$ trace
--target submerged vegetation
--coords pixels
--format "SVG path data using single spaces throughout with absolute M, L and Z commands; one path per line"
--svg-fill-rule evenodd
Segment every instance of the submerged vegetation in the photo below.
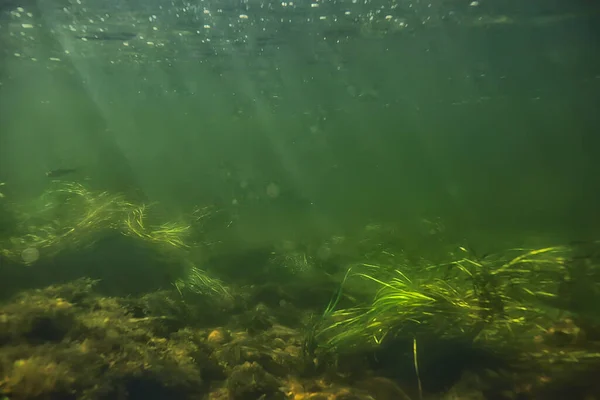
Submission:
M 23 249 L 35 247 L 53 255 L 70 248 L 90 245 L 108 230 L 113 230 L 119 233 L 150 243 L 159 244 L 162 249 L 184 249 L 190 247 L 185 241 L 189 236 L 190 226 L 178 223 L 159 223 L 151 214 L 150 207 L 144 204 L 135 204 L 128 201 L 120 194 L 111 194 L 105 191 L 93 191 L 78 183 L 55 181 L 52 188 L 48 190 L 33 204 L 17 209 L 21 221 L 15 232 L 16 236 L 11 237 L 11 245 L 5 247 L 2 254 L 12 260 L 19 261 Z
M 348 279 L 360 279 L 376 285 L 376 293 L 371 303 L 327 312 L 328 318 L 334 322 L 318 331 L 318 336 L 325 337 L 325 347 L 334 351 L 359 345 L 376 346 L 399 335 L 427 336 L 434 335 L 446 338 L 469 338 L 473 341 L 498 346 L 513 344 L 514 340 L 524 335 L 533 338 L 549 329 L 552 322 L 561 312 L 581 312 L 577 304 L 571 304 L 559 295 L 565 292 L 578 266 L 571 247 L 551 247 L 537 250 L 516 250 L 522 253 L 509 259 L 502 258 L 477 260 L 467 257 L 445 265 L 422 267 L 418 270 L 404 265 L 402 269 L 386 268 L 369 264 L 362 264 L 349 270 Z M 590 296 L 599 292 L 600 287 L 592 287 Z M 414 275 L 413 280 L 407 275 Z
M 352 278 L 376 284 L 371 302 L 336 310 L 328 309 L 314 334 L 325 352 L 343 352 L 376 347 L 398 339 L 431 338 L 466 341 L 501 356 L 506 355 L 563 362 L 596 359 L 600 356 L 595 345 L 590 350 L 577 325 L 596 326 L 600 320 L 600 312 L 589 307 L 596 302 L 600 293 L 600 283 L 593 279 L 599 272 L 599 260 L 581 259 L 581 249 L 576 246 L 559 246 L 533 250 L 517 249 L 518 255 L 477 260 L 467 257 L 445 265 L 425 267 L 420 270 L 406 266 L 402 269 L 388 269 L 364 263 L 350 270 L 343 284 L 350 285 Z M 566 347 L 551 353 L 546 344 L 558 340 Z M 574 296 L 585 299 L 583 303 L 574 301 Z M 588 249 L 597 247 L 597 242 L 587 245 Z M 587 292 L 572 293 L 574 287 Z M 575 282 L 579 279 L 585 278 L 584 282 Z
M 14 222 L 0 233 L 2 283 L 23 288 L 0 308 L 0 394 L 9 399 L 52 398 L 146 398 L 151 391 L 159 398 L 262 399 L 415 399 L 419 398 L 576 399 L 599 395 L 600 387 L 591 378 L 600 368 L 600 313 L 596 306 L 600 298 L 600 242 L 577 243 L 533 249 L 519 248 L 480 256 L 466 246 L 456 245 L 444 264 L 395 252 L 393 230 L 371 224 L 354 237 L 338 235 L 318 243 L 285 243 L 257 251 L 205 245 L 212 241 L 207 224 L 218 212 L 206 205 L 171 222 L 158 205 L 138 204 L 119 194 L 93 190 L 79 183 L 56 182 L 40 198 L 28 205 L 16 205 L 3 199 L 1 220 Z M 82 264 L 79 276 L 65 273 L 60 266 L 88 251 L 103 262 L 98 246 L 108 239 L 125 243 L 122 252 L 140 248 L 157 263 L 142 267 L 137 280 L 150 273 L 149 268 L 162 270 L 167 278 L 144 288 L 137 298 L 126 292 L 105 296 L 102 287 L 119 286 L 120 274 L 104 275 L 100 283 Z M 41 281 L 25 277 L 52 267 L 51 276 Z M 243 263 L 251 258 L 255 271 L 244 271 Z M 102 268 L 120 270 L 107 262 Z
M 92 247 L 95 243 L 115 234 L 131 238 L 145 248 L 150 248 L 153 254 L 165 262 L 184 270 L 185 281 L 180 278 L 174 283 L 180 291 L 191 291 L 195 293 L 216 293 L 226 297 L 227 289 L 217 279 L 211 278 L 189 260 L 189 250 L 196 246 L 198 231 L 194 229 L 196 224 L 203 219 L 209 217 L 209 211 L 205 209 L 200 216 L 196 210 L 190 218 L 190 222 L 167 222 L 161 221 L 159 212 L 154 212 L 152 205 L 138 204 L 128 201 L 124 195 L 92 190 L 79 183 L 54 181 L 51 188 L 45 192 L 40 198 L 28 205 L 16 207 L 12 210 L 18 221 L 10 236 L 0 241 L 0 255 L 12 262 L 19 264 L 30 264 L 36 262 L 38 256 L 47 262 L 63 253 Z M 35 257 L 30 257 L 29 253 L 34 253 Z

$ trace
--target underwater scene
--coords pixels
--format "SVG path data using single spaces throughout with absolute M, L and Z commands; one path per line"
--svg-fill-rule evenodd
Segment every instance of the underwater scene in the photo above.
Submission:
M 0 0 L 0 400 L 600 400 L 600 2 L 581 0 Z

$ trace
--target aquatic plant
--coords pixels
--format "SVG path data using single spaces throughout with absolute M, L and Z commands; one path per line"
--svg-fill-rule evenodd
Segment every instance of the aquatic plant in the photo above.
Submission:
M 157 212 L 152 215 L 153 205 L 131 203 L 123 194 L 91 190 L 81 183 L 58 181 L 38 199 L 15 210 L 19 221 L 18 230 L 20 234 L 12 236 L 4 247 L 5 257 L 21 263 L 21 253 L 27 248 L 38 248 L 46 258 L 54 256 L 68 249 L 81 249 L 92 245 L 98 240 L 106 236 L 110 230 L 155 246 L 157 250 L 164 252 L 187 249 L 194 245 L 191 235 L 190 224 L 183 222 L 161 222 Z
M 17 222 L 16 230 L 0 244 L 1 255 L 15 263 L 30 265 L 39 260 L 48 261 L 64 252 L 76 252 L 91 247 L 97 242 L 111 235 L 123 235 L 148 247 L 155 256 L 163 260 L 167 266 L 183 266 L 178 272 L 184 272 L 174 283 L 180 293 L 203 295 L 221 299 L 231 299 L 228 290 L 221 282 L 195 266 L 190 250 L 198 247 L 197 239 L 200 224 L 209 218 L 213 211 L 210 207 L 196 208 L 188 218 L 184 217 L 175 221 L 166 221 L 156 204 L 137 204 L 130 201 L 122 194 L 93 190 L 80 183 L 61 181 L 56 181 L 41 197 L 28 204 L 17 206 L 12 210 Z M 30 253 L 35 254 L 35 258 L 29 257 Z
M 369 303 L 333 310 L 329 306 L 312 336 L 322 352 L 337 353 L 374 348 L 397 338 L 437 337 L 441 339 L 466 339 L 495 351 L 520 349 L 534 342 L 536 338 L 547 333 L 556 322 L 561 311 L 581 315 L 582 305 L 564 301 L 565 291 L 572 283 L 577 258 L 573 246 L 557 246 L 533 250 L 515 249 L 500 256 L 478 259 L 470 254 L 463 258 L 447 264 L 428 267 L 421 271 L 412 271 L 413 277 L 399 269 L 392 269 L 370 264 L 363 264 L 354 268 L 344 280 L 344 285 L 355 279 L 375 284 L 375 294 Z M 587 301 L 598 301 L 598 288 L 594 286 L 596 297 Z M 600 264 L 596 263 L 594 269 L 600 272 Z
M 174 282 L 174 285 L 183 298 L 187 295 L 202 296 L 214 299 L 222 303 L 232 301 L 233 297 L 230 290 L 226 287 L 222 281 L 212 277 L 205 271 L 197 267 L 192 263 L 188 261 L 186 263 L 186 272 L 184 276 Z

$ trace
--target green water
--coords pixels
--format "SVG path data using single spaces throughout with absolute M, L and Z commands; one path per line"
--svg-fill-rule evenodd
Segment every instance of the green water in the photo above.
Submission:
M 599 296 L 600 104 L 600 8 L 592 2 L 547 0 L 409 1 L 401 0 L 191 1 L 0 0 L 0 344 L 0 398 L 227 398 L 231 399 L 338 398 L 396 400 L 400 398 L 597 399 L 596 373 L 600 354 Z
M 78 168 L 77 177 L 98 189 L 134 193 L 146 202 L 159 202 L 176 214 L 199 204 L 215 204 L 232 216 L 228 233 L 244 243 L 261 244 L 280 239 L 329 235 L 371 222 L 388 221 L 426 240 L 431 220 L 441 220 L 447 240 L 493 241 L 500 237 L 518 242 L 542 237 L 551 242 L 596 238 L 598 233 L 599 164 L 597 160 L 600 80 L 596 10 L 572 5 L 463 4 L 357 3 L 267 3 L 181 3 L 107 4 L 102 7 L 89 3 L 42 1 L 4 8 L 1 21 L 0 124 L 0 178 L 13 201 L 36 197 L 49 185 L 45 172 L 57 168 Z M 131 40 L 82 40 L 79 36 L 99 31 L 136 33 Z

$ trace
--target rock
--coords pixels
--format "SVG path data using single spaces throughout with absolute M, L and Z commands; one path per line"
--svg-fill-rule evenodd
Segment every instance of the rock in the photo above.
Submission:
M 251 363 L 247 362 L 234 368 L 227 382 L 227 386 L 229 390 L 230 400 L 255 400 L 259 399 L 272 400 L 285 400 L 285 395 L 279 390 L 282 385 L 273 375 L 268 373 L 256 362 Z

